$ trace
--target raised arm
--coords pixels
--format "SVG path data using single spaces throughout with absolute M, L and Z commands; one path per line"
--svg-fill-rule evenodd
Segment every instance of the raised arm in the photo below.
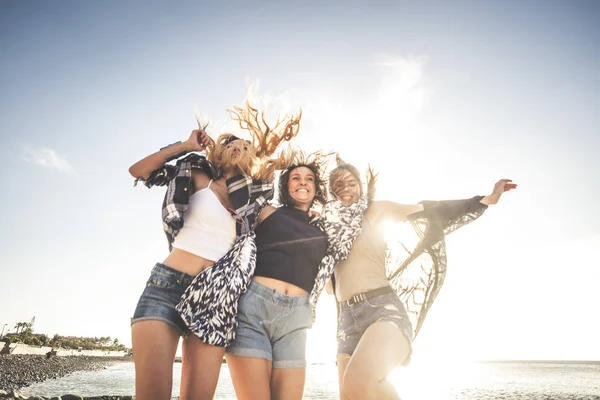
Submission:
M 464 213 L 468 212 L 477 207 L 477 203 L 472 202 L 477 201 L 477 197 L 469 200 L 428 201 L 412 205 L 400 204 L 389 201 L 375 201 L 371 207 L 370 213 L 372 217 L 389 219 L 393 221 L 405 221 L 412 218 L 421 216 L 420 212 L 430 208 L 435 206 L 435 217 L 450 220 L 458 217 Z M 500 179 L 494 186 L 492 193 L 486 196 L 479 196 L 478 203 L 487 206 L 497 204 L 502 194 L 517 187 L 510 179 Z
M 480 202 L 485 205 L 493 205 L 497 203 L 503 193 L 516 188 L 517 184 L 512 183 L 512 180 L 508 179 L 500 179 L 495 185 L 493 190 L 491 194 L 483 197 Z
M 390 201 L 375 201 L 371 206 L 369 212 L 371 215 L 377 219 L 383 218 L 393 221 L 406 221 L 410 215 L 424 210 L 424 206 L 421 204 L 401 204 Z
M 135 178 L 139 178 L 146 181 L 154 171 L 163 166 L 167 162 L 180 157 L 190 152 L 203 150 L 212 143 L 212 139 L 208 136 L 204 130 L 193 130 L 189 138 L 183 142 L 177 142 L 162 148 L 158 151 L 146 157 L 132 165 L 129 169 L 130 174 Z

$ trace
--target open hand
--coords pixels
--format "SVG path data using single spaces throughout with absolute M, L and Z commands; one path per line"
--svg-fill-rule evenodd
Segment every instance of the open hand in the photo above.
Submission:
M 493 190 L 491 194 L 484 197 L 480 202 L 487 205 L 492 205 L 498 203 L 500 198 L 503 193 L 515 189 L 518 185 L 511 182 L 513 181 L 509 179 L 500 179 L 494 186 Z

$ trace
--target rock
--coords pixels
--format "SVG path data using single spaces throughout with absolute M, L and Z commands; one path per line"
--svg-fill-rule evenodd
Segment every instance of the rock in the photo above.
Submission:
M 69 394 L 65 394 L 60 397 L 61 400 L 83 400 L 83 397 L 79 395 Z
M 0 389 L 5 391 L 16 390 L 29 385 L 35 382 L 40 382 L 54 378 L 59 378 L 76 371 L 95 371 L 103 368 L 107 365 L 117 362 L 127 361 L 131 362 L 131 358 L 122 358 L 116 359 L 105 357 L 71 356 L 62 357 L 60 356 L 55 356 L 48 358 L 44 355 L 0 355 Z M 0 398 L 4 399 L 9 397 L 9 392 L 5 395 L 0 395 Z M 81 396 L 76 395 L 75 399 L 81 399 Z

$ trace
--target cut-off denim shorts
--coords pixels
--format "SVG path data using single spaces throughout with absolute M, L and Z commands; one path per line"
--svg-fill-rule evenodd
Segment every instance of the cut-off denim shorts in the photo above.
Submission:
M 156 320 L 164 322 L 175 328 L 183 335 L 187 335 L 188 329 L 184 322 L 175 308 L 184 292 L 194 278 L 194 276 L 178 271 L 158 262 L 153 268 L 144 290 L 139 300 L 132 319 L 131 320 L 131 325 L 138 321 L 149 320 Z
M 413 329 L 403 304 L 395 293 L 386 293 L 354 304 L 350 306 L 343 302 L 338 304 L 338 328 L 337 332 L 338 350 L 338 355 L 345 355 L 352 356 L 362 336 L 369 327 L 376 322 L 383 321 L 388 321 L 393 323 L 399 328 L 411 344 L 413 337 Z M 408 363 L 410 356 L 405 363 Z
M 236 333 L 236 337 L 225 351 L 235 356 L 261 358 L 271 361 L 273 369 L 306 368 L 306 335 L 313 323 L 311 307 L 309 303 L 309 295 L 293 297 L 283 295 L 253 280 L 250 284 L 247 291 L 240 297 L 238 312 L 238 327 Z

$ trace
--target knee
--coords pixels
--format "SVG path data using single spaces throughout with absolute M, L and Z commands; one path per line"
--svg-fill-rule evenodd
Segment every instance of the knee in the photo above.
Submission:
M 362 371 L 352 368 L 348 368 L 343 378 L 342 391 L 350 399 L 370 400 L 371 399 L 376 400 L 378 391 L 377 388 L 378 383 L 376 379 L 366 371 Z

